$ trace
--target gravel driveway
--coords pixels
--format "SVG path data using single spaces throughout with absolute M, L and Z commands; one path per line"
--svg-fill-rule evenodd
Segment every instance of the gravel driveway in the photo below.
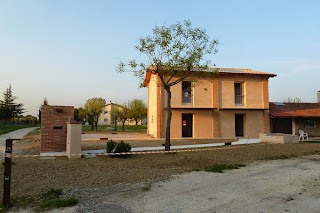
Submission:
M 114 187 L 85 190 L 77 190 L 68 192 L 74 194 L 80 198 L 80 204 L 75 208 L 65 209 L 66 212 L 160 212 L 184 212 L 188 213 L 199 212 L 289 212 L 320 212 L 320 155 L 313 155 L 287 160 L 258 161 L 238 170 L 228 171 L 224 173 L 192 172 L 174 176 L 170 180 L 155 182 L 147 182 L 131 185 L 118 185 Z

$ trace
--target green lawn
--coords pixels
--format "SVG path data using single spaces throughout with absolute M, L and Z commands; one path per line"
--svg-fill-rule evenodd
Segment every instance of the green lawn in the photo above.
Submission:
M 125 125 L 124 127 L 124 131 L 127 132 L 145 132 L 147 130 L 147 126 L 145 125 L 137 125 L 139 126 L 133 125 Z M 100 127 L 99 125 L 97 131 L 100 132 L 114 132 L 114 126 L 112 125 L 101 125 Z M 87 132 L 91 132 L 91 126 L 82 126 L 82 131 Z M 117 127 L 117 131 L 120 132 L 122 131 L 122 125 L 118 125 Z
M 5 134 L 12 131 L 16 131 L 15 130 L 24 128 L 33 127 L 40 126 L 38 125 L 0 125 L 0 135 Z

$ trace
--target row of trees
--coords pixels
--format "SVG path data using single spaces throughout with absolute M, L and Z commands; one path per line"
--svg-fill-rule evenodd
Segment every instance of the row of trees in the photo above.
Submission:
M 9 122 L 12 122 L 24 112 L 23 105 L 22 103 L 17 103 L 16 101 L 17 97 L 13 95 L 13 92 L 10 84 L 8 88 L 3 92 L 3 100 L 0 100 L 0 121 L 4 122 L 5 124 Z
M 113 116 L 113 120 L 122 122 L 122 129 L 124 132 L 124 128 L 125 122 L 129 119 L 134 119 L 137 126 L 140 120 L 147 117 L 147 106 L 143 101 L 138 99 L 133 100 L 128 102 L 121 105 L 117 104 L 114 104 L 115 107 L 112 108 L 111 115 Z M 105 99 L 96 97 L 87 100 L 84 106 L 77 109 L 75 109 L 75 120 L 80 121 L 84 121 L 84 120 L 88 121 L 91 125 L 92 129 L 93 130 L 97 131 L 97 129 L 99 118 L 104 109 L 106 105 Z

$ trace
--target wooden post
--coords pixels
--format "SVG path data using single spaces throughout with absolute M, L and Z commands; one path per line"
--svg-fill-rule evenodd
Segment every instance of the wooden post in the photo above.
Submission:
M 10 197 L 11 179 L 11 175 L 12 157 L 12 148 L 13 140 L 21 140 L 19 139 L 10 139 L 10 138 L 6 140 L 5 156 L 4 173 L 4 178 L 3 197 L 3 205 L 5 206 L 9 206 L 10 204 Z

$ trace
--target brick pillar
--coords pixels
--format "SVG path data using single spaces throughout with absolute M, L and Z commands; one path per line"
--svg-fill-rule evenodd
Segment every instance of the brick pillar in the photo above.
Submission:
M 67 128 L 67 124 L 66 122 L 70 121 L 74 121 L 74 106 L 54 106 L 46 105 L 41 107 L 41 149 L 40 147 L 41 153 L 48 152 L 62 152 L 66 151 Z

